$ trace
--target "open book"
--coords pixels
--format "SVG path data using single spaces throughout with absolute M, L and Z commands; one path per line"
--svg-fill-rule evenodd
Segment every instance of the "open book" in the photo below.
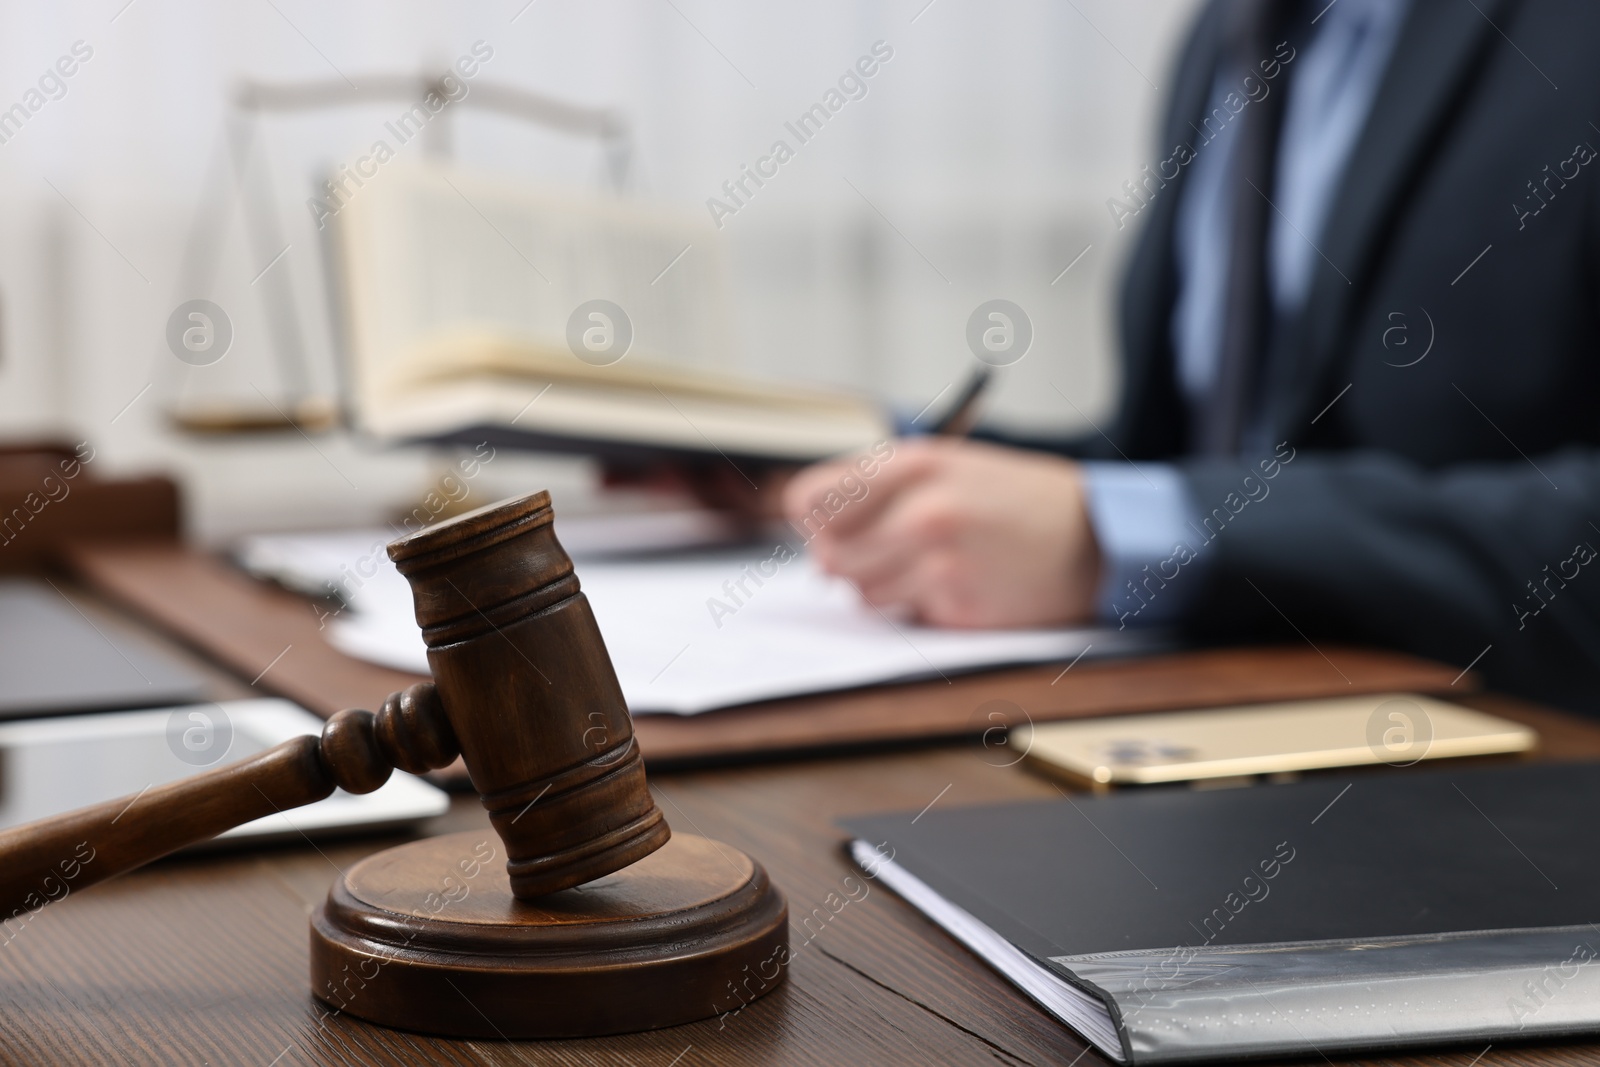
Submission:
M 659 450 L 808 461 L 870 444 L 891 432 L 876 404 L 854 394 L 746 379 L 733 371 L 725 274 L 718 234 L 698 217 L 610 195 L 551 191 L 438 166 L 395 166 L 354 194 L 333 219 L 349 361 L 351 413 L 357 426 L 383 439 L 481 441 L 621 455 Z

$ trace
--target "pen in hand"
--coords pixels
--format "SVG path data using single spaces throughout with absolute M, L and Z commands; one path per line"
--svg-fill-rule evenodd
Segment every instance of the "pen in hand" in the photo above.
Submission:
M 932 433 L 948 436 L 966 436 L 976 424 L 979 403 L 992 378 L 992 368 L 980 365 L 970 376 L 948 411 L 932 428 Z

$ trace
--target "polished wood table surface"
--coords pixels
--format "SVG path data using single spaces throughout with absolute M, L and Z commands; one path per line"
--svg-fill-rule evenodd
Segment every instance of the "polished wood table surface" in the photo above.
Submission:
M 1010 755 L 975 743 L 949 743 L 911 750 L 652 774 L 652 789 L 672 826 L 736 845 L 761 861 L 790 900 L 792 955 L 787 985 L 734 1015 L 650 1033 L 598 1039 L 533 1042 L 453 1041 L 418 1036 L 328 1014 L 308 993 L 308 917 L 341 869 L 400 838 L 370 837 L 174 858 L 50 905 L 0 947 L 0 1063 L 33 1064 L 519 1064 L 697 1065 L 707 1064 L 1102 1064 L 1103 1059 L 879 884 L 845 892 L 862 878 L 841 854 L 836 818 L 857 814 L 1057 796 L 1056 786 L 1007 763 Z M 1600 758 L 1600 724 L 1481 693 L 1464 702 L 1534 725 L 1543 738 L 1539 759 Z M 1459 1048 L 1420 1055 L 1337 1061 L 1409 1064 L 1575 1064 L 1600 1062 L 1600 1042 Z M 474 797 L 457 797 L 450 813 L 424 829 L 428 833 L 490 828 Z M 79 601 L 111 632 L 132 624 L 87 597 Z M 210 667 L 219 699 L 253 691 Z

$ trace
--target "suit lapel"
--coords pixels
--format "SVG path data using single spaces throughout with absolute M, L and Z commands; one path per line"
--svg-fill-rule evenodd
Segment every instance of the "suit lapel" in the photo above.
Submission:
M 1124 362 L 1121 404 L 1113 435 L 1118 448 L 1141 459 L 1180 452 L 1186 439 L 1184 403 L 1177 389 L 1171 341 L 1171 318 L 1176 299 L 1176 271 L 1174 248 L 1174 218 L 1191 167 L 1184 166 L 1157 198 L 1138 236 L 1118 298 Z M 1221 4 L 1213 2 L 1200 13 L 1177 69 L 1169 108 L 1162 122 L 1157 158 L 1166 158 L 1179 143 L 1191 147 L 1197 139 L 1193 126 L 1206 111 L 1218 59 Z
M 1332 396 L 1329 379 L 1337 354 L 1347 348 L 1349 321 L 1370 279 L 1379 244 L 1450 111 L 1475 63 L 1496 33 L 1491 18 L 1498 22 L 1515 0 L 1414 0 L 1373 104 L 1368 122 L 1357 142 L 1318 243 L 1321 250 L 1305 310 L 1289 328 L 1276 356 L 1291 361 L 1291 371 L 1283 376 L 1285 390 L 1270 407 L 1280 416 L 1281 435 L 1296 435 Z

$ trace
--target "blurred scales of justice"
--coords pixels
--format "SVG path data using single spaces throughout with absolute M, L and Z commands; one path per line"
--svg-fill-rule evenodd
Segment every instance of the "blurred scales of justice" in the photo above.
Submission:
M 629 459 L 677 453 L 805 461 L 868 445 L 890 434 L 890 422 L 876 403 L 846 392 L 752 380 L 734 370 L 724 251 L 717 230 L 695 209 L 651 203 L 625 192 L 632 149 L 627 122 L 615 111 L 581 106 L 451 72 L 444 75 L 364 77 L 359 88 L 338 80 L 283 84 L 243 83 L 235 93 L 185 253 L 169 343 L 182 362 L 163 358 L 167 412 L 177 429 L 202 435 L 348 429 L 383 444 L 488 444 Z M 483 109 L 549 131 L 600 142 L 607 189 L 546 185 L 459 167 L 451 159 L 453 112 L 465 106 Z M 327 131 L 329 111 L 395 109 L 409 109 L 372 122 L 352 139 L 341 117 L 342 165 L 324 166 L 297 221 L 287 227 L 269 168 L 268 118 L 297 119 L 301 146 Z M 306 255 L 287 257 L 297 232 L 313 234 L 321 278 L 311 278 Z M 242 228 L 242 269 L 222 269 L 228 238 Z M 465 55 L 456 70 L 476 72 L 477 63 Z

